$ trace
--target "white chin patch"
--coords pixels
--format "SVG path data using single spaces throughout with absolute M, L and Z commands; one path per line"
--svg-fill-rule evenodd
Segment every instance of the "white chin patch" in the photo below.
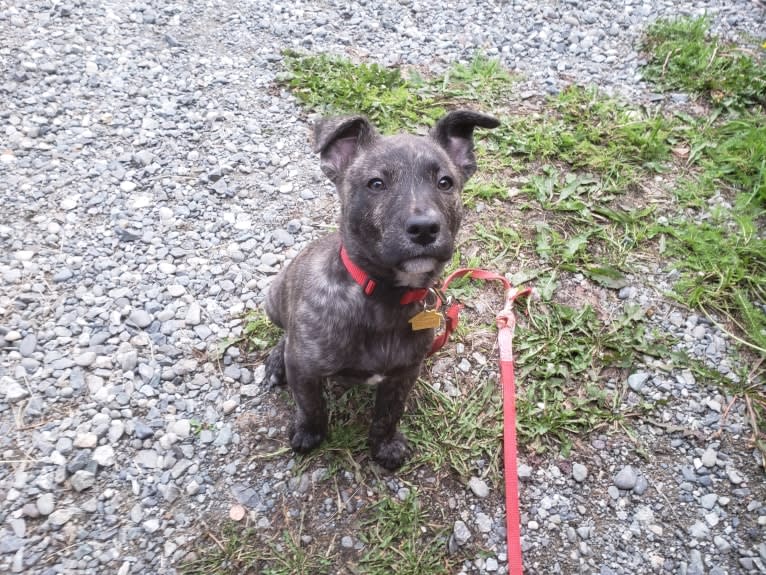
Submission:
M 425 257 L 418 257 L 403 261 L 400 265 L 402 271 L 408 274 L 427 274 L 433 272 L 437 265 L 437 261 L 435 258 Z
M 421 288 L 426 286 L 439 265 L 437 259 L 426 257 L 420 257 L 404 261 L 400 264 L 399 269 L 395 271 L 396 277 L 396 284 L 401 287 Z

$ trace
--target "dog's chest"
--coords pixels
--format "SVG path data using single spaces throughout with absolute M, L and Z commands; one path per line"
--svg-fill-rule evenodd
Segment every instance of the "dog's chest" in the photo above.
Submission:
M 385 374 L 402 367 L 417 365 L 423 360 L 432 339 L 432 330 L 425 330 L 413 333 L 408 326 L 402 329 L 380 331 L 376 330 L 357 332 L 349 347 L 355 349 L 355 353 L 347 357 L 355 368 L 375 374 Z

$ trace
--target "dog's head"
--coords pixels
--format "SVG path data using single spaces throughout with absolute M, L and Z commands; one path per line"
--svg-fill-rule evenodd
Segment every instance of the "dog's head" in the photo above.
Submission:
M 475 127 L 494 128 L 500 123 L 492 117 L 470 111 L 453 111 L 441 118 L 426 136 L 403 135 L 381 136 L 366 118 L 360 116 L 325 119 L 315 126 L 315 151 L 320 154 L 322 170 L 336 186 L 341 200 L 341 236 L 352 260 L 373 276 L 400 286 L 426 287 L 432 284 L 452 257 L 455 239 L 462 217 L 461 191 L 465 183 L 477 168 L 473 148 L 473 131 Z

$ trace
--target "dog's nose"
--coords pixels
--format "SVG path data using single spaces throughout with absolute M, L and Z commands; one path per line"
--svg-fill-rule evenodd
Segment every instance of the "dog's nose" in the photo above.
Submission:
M 414 215 L 409 218 L 406 223 L 406 232 L 412 241 L 421 245 L 427 245 L 432 243 L 437 239 L 441 227 L 439 221 L 434 217 L 427 215 Z

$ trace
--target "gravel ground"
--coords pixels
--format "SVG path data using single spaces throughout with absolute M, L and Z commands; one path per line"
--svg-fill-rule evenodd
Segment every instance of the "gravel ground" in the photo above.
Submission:
M 344 502 L 340 515 L 332 499 L 312 499 L 325 474 L 321 469 L 293 477 L 290 457 L 265 463 L 251 458 L 256 445 L 278 444 L 284 436 L 284 403 L 261 391 L 262 368 L 244 363 L 234 347 L 216 362 L 219 341 L 240 334 L 242 311 L 256 307 L 270 278 L 302 245 L 332 224 L 336 201 L 310 150 L 307 120 L 292 98 L 274 85 L 284 47 L 331 52 L 393 64 L 415 64 L 435 73 L 479 50 L 498 57 L 522 76 L 521 94 L 550 93 L 575 80 L 641 101 L 654 97 L 638 77 L 637 35 L 658 16 L 710 13 L 717 32 L 728 35 L 758 32 L 765 8 L 743 0 L 682 2 L 653 0 L 505 2 L 274 2 L 234 0 L 186 3 L 62 0 L 0 1 L 0 125 L 0 211 L 0 573 L 171 573 L 191 553 L 207 519 L 224 518 L 235 500 L 247 507 L 257 529 L 269 530 L 283 507 L 311 507 L 330 530 L 338 523 L 338 541 L 345 554 L 361 547 L 342 517 L 353 516 L 357 477 L 342 475 Z M 524 543 L 529 573 L 766 573 L 766 492 L 738 403 L 723 417 L 729 401 L 687 372 L 677 374 L 649 361 L 630 376 L 628 401 L 667 400 L 653 424 L 639 428 L 648 455 L 640 459 L 629 440 L 596 435 L 569 461 L 527 459 L 522 463 Z M 442 486 L 455 520 L 450 546 L 477 544 L 485 550 L 463 565 L 464 573 L 506 573 L 501 487 L 477 478 L 467 486 Z M 712 323 L 662 304 L 655 291 L 639 281 L 619 295 L 654 307 L 656 327 L 680 335 L 683 348 L 726 372 L 728 341 Z M 406 486 L 394 476 L 387 480 L 392 492 L 406 497 Z M 661 285 L 673 279 L 661 270 L 647 270 Z

